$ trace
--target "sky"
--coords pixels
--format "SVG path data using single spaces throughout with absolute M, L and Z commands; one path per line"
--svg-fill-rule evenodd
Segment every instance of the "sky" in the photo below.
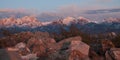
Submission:
M 119 11 L 119 12 L 109 12 L 110 9 L 110 11 L 114 11 L 111 9 L 118 9 L 120 10 L 120 4 L 120 0 L 0 0 L 0 12 L 6 12 L 10 12 L 10 13 L 11 14 L 7 13 L 9 14 L 4 13 L 6 14 L 2 13 L 0 14 L 0 18 L 2 15 L 4 19 L 5 14 L 6 16 L 10 15 L 10 16 L 12 15 L 13 17 L 14 13 L 11 13 L 12 12 L 21 12 L 21 15 L 28 13 L 28 14 L 38 16 L 42 19 L 40 20 L 44 20 L 47 21 L 51 19 L 52 20 L 56 20 L 53 18 L 59 17 L 57 16 L 64 17 L 71 16 L 75 17 L 82 16 L 86 17 L 92 20 L 94 19 L 98 20 L 98 19 L 102 20 L 103 19 L 99 19 L 104 17 L 108 18 L 106 16 L 110 17 L 117 16 L 119 17 L 120 14 L 120 11 Z M 96 14 L 88 14 L 85 12 L 91 12 Z M 108 13 L 101 13 L 102 10 L 102 12 L 106 12 Z M 93 17 L 98 17 L 97 16 L 101 18 L 95 18 Z M 96 11 L 100 13 L 99 14 L 97 13 L 96 12 Z M 107 10 L 106 10 L 104 9 L 108 9 L 108 12 Z M 118 10 L 114 10 L 117 11 L 118 11 Z
M 20 10 L 24 9 L 22 10 L 26 9 L 33 10 L 45 11 L 49 11 L 62 10 L 69 9 L 73 9 L 77 10 L 77 8 L 84 10 L 99 9 L 115 8 L 120 8 L 120 0 L 0 0 L 0 9 L 19 9 L 17 10 L 22 9 Z

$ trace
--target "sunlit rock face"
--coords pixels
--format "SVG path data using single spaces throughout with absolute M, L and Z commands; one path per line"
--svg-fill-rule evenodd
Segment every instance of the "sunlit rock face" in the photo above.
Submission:
M 88 56 L 89 50 L 89 46 L 86 44 L 80 41 L 72 41 L 70 47 L 71 51 L 75 50 L 79 50 L 77 51 L 82 52 L 80 53 Z
M 88 56 L 89 50 L 89 46 L 86 44 L 80 41 L 72 41 L 70 45 L 70 53 L 69 60 L 89 60 Z
M 47 57 L 49 55 L 55 51 L 54 48 L 55 45 L 56 47 L 55 43 L 56 45 L 56 41 L 54 39 L 50 38 L 48 34 L 47 33 L 37 32 L 36 32 L 33 38 L 29 39 L 27 43 L 27 47 L 30 49 L 31 53 L 36 54 L 37 57 L 39 57 L 39 59 L 43 59 Z
M 79 36 L 75 36 L 77 37 L 73 37 L 62 40 L 57 44 L 58 48 L 58 49 L 62 49 L 60 48 L 64 45 L 62 44 L 68 43 L 67 47 L 68 46 L 70 46 L 69 43 L 71 43 L 71 41 L 75 40 L 82 41 L 82 38 Z

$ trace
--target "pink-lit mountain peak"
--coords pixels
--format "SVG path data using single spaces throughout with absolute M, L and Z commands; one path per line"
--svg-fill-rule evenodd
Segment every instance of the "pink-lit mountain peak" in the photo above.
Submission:
M 36 20 L 38 19 L 33 16 L 25 16 L 21 18 L 16 18 L 12 17 L 6 18 L 0 20 L 0 26 L 10 27 L 15 25 L 16 26 L 22 27 L 26 26 L 31 27 L 37 27 L 45 25 L 48 25 L 54 23 L 54 21 L 46 22 L 41 22 L 38 20 Z M 56 24 L 62 24 L 69 25 L 73 23 L 76 23 L 85 24 L 90 22 L 90 20 L 86 18 L 82 17 L 75 18 L 73 17 L 67 17 L 61 20 L 58 19 L 56 22 Z
M 72 17 L 67 17 L 65 18 L 64 18 L 62 22 L 64 23 L 62 24 L 69 24 L 76 19 Z
M 9 27 L 15 25 L 20 27 L 29 26 L 30 27 L 41 26 L 41 22 L 36 19 L 35 17 L 31 16 L 25 16 L 21 18 L 8 17 L 10 18 L 1 19 L 0 22 L 1 27 L 2 26 L 6 26 Z
M 77 23 L 85 24 L 91 22 L 90 20 L 84 17 L 80 17 L 82 16 L 76 18 L 72 17 L 68 17 L 64 18 L 62 22 L 64 23 L 62 24 L 66 24 Z

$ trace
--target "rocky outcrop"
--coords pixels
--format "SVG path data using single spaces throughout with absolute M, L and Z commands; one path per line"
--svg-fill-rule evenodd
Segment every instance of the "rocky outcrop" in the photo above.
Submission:
M 89 60 L 88 56 L 89 50 L 89 46 L 81 41 L 72 41 L 70 45 L 70 53 L 69 60 Z
M 89 50 L 89 46 L 83 42 L 82 41 L 80 36 L 76 36 L 78 37 L 73 37 L 66 39 L 63 40 L 59 42 L 56 46 L 57 47 L 56 51 L 49 56 L 49 59 L 52 60 L 57 60 L 55 59 L 64 60 L 75 60 L 73 59 L 78 60 L 82 60 L 80 59 L 85 60 L 89 60 L 88 56 Z
M 62 40 L 58 43 L 57 44 L 58 49 L 62 48 L 62 47 L 65 43 L 69 43 L 70 45 L 71 41 L 75 40 L 78 41 L 82 41 L 82 38 L 79 36 L 75 36 L 77 37 L 73 37 Z M 69 46 L 69 45 L 68 44 L 68 46 Z
M 81 36 L 71 37 L 66 39 L 60 40 L 62 41 L 57 42 L 52 38 L 50 36 L 47 32 L 38 32 L 32 33 L 32 34 L 28 32 L 29 33 L 22 33 L 19 35 L 15 34 L 14 38 L 15 37 L 20 37 L 15 39 L 17 40 L 11 39 L 11 41 L 14 40 L 16 42 L 14 47 L 6 49 L 9 51 L 13 51 L 17 52 L 18 55 L 19 53 L 20 58 L 22 58 L 24 60 L 33 60 L 31 59 L 36 60 L 105 60 L 105 56 L 107 60 L 114 59 L 119 60 L 119 49 L 115 49 L 114 46 L 110 40 L 100 40 L 99 47 L 97 46 L 99 49 L 92 47 L 91 50 L 89 50 L 90 46 L 83 42 L 82 43 L 82 39 Z M 25 37 L 21 39 L 20 39 L 22 35 L 22 37 Z M 96 49 L 99 50 L 99 52 L 98 51 L 94 50 Z M 10 40 L 8 39 L 6 42 L 7 42 Z M 7 54 L 10 52 L 6 52 L 8 53 L 4 53 Z M 13 54 L 15 53 L 10 53 L 13 56 L 12 54 Z M 101 54 L 98 53 L 101 52 L 99 53 L 103 53 Z M 11 43 L 10 41 L 9 43 Z M 26 35 L 28 36 L 25 36 Z M 96 43 L 97 45 L 97 42 Z
M 113 41 L 107 40 L 102 40 L 101 43 L 103 53 L 110 49 L 110 48 L 114 48 L 115 47 L 113 43 L 111 42 Z
M 39 55 L 46 54 L 49 50 L 49 52 L 52 51 L 52 50 L 55 45 L 54 44 L 56 43 L 54 39 L 50 38 L 42 39 L 32 38 L 28 41 L 27 46 L 31 51 L 33 53 L 37 53 Z
M 120 48 L 111 48 L 110 50 L 105 53 L 106 59 L 107 60 L 120 60 Z
M 88 56 L 89 50 L 89 45 L 88 45 L 81 41 L 72 41 L 70 45 L 70 50 L 72 51 L 73 50 L 77 50 L 81 52 L 83 54 Z

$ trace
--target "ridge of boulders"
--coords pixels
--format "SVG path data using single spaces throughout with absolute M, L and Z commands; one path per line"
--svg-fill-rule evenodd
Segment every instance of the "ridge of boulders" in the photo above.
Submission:
M 5 55 L 4 57 L 6 56 L 6 57 L 9 56 L 9 58 L 13 58 L 8 60 L 14 60 L 13 57 L 14 56 L 20 56 L 15 58 L 17 59 L 28 60 L 119 60 L 120 58 L 119 59 L 120 53 L 120 49 L 115 47 L 113 43 L 109 40 L 101 40 L 100 44 L 96 45 L 94 44 L 93 43 L 94 47 L 91 47 L 91 45 L 89 45 L 83 42 L 82 40 L 83 40 L 81 36 L 77 36 L 64 39 L 58 42 L 56 42 L 56 40 L 50 37 L 50 34 L 46 32 L 33 32 L 35 33 L 28 32 L 24 32 L 16 34 L 15 34 L 11 36 L 1 38 L 0 41 L 0 45 L 1 49 L 0 49 L 0 55 L 6 54 L 7 54 L 7 56 Z M 4 60 L 5 59 L 0 57 L 0 60 Z M 4 51 L 5 52 L 5 51 L 9 53 L 1 53 L 2 52 Z M 95 48 L 98 47 L 100 48 Z

